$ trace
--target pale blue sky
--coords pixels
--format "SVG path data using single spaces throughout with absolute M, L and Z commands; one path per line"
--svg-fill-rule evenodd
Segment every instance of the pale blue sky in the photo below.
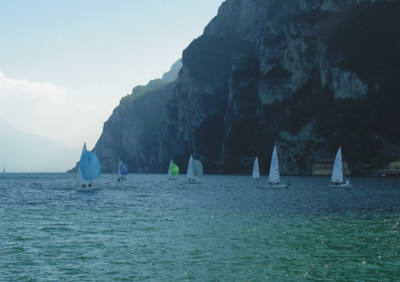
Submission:
M 130 92 L 135 85 L 145 83 L 151 79 L 159 77 L 180 57 L 183 50 L 193 39 L 201 35 L 203 28 L 216 14 L 222 0 L 55 0 L 0 0 L 0 25 L 1 29 L 0 56 L 0 119 L 24 131 L 56 140 L 77 149 L 85 139 L 91 148 L 99 136 L 103 123 L 109 116 L 121 97 Z

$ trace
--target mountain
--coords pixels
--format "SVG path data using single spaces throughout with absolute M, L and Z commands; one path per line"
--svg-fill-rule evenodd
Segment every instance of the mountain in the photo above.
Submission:
M 77 149 L 72 149 L 63 145 L 48 139 L 23 132 L 15 128 L 4 122 L 0 121 L 0 130 L 1 134 L 0 143 L 0 164 L 2 164 L 3 160 L 7 171 L 12 172 L 62 172 L 66 170 L 74 164 L 79 156 L 80 151 Z
M 167 72 L 162 76 L 161 80 L 168 83 L 171 82 L 175 81 L 178 77 L 178 75 L 182 67 L 182 62 L 183 61 L 179 60 L 173 64 L 168 72 Z
M 184 169 L 190 153 L 202 161 L 207 173 L 239 173 L 248 169 L 246 161 L 251 157 L 259 156 L 262 168 L 266 170 L 273 145 L 278 144 L 283 174 L 310 175 L 314 163 L 332 160 L 337 147 L 342 146 L 347 161 L 354 174 L 362 174 L 400 157 L 399 125 L 400 81 L 397 77 L 400 69 L 400 39 L 397 35 L 400 29 L 400 5 L 399 1 L 367 0 L 227 0 L 221 6 L 216 17 L 207 25 L 202 36 L 196 39 L 183 51 L 182 64 L 177 80 L 150 86 L 123 99 L 104 126 L 103 133 L 95 148 L 106 171 L 115 170 L 118 158 L 126 159 L 132 172 L 165 172 L 172 158 Z
M 158 165 L 158 159 L 154 154 L 159 146 L 159 134 L 162 130 L 164 118 L 167 112 L 166 106 L 168 101 L 171 99 L 178 75 L 182 67 L 182 63 L 179 59 L 161 78 L 150 81 L 147 85 L 134 87 L 132 93 L 121 99 L 120 104 L 113 112 L 110 118 L 104 125 L 103 132 L 94 149 L 101 161 L 103 170 L 107 172 L 116 171 L 120 159 L 125 161 L 130 169 L 141 172 L 148 172 Z

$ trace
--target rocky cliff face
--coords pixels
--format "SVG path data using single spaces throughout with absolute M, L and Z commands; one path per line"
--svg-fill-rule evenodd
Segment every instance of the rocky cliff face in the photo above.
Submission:
M 115 169 L 118 158 L 127 159 L 131 171 L 159 172 L 165 171 L 170 160 L 175 159 L 181 167 L 185 167 L 188 156 L 192 153 L 202 161 L 207 173 L 236 173 L 246 171 L 248 158 L 258 156 L 264 169 L 268 166 L 273 144 L 278 144 L 283 172 L 287 174 L 310 174 L 313 163 L 332 159 L 337 146 L 341 146 L 354 173 L 362 173 L 399 156 L 399 128 L 400 112 L 398 108 L 400 85 L 396 76 L 400 71 L 399 40 L 396 35 L 400 29 L 400 5 L 399 1 L 346 0 L 227 0 L 221 7 L 218 14 L 206 28 L 203 35 L 191 43 L 183 53 L 183 65 L 178 78 L 136 98 L 129 97 L 123 100 L 105 125 L 103 134 L 95 148 L 106 171 Z
M 121 100 L 120 104 L 113 112 L 108 121 L 104 124 L 104 128 L 101 136 L 96 145 L 95 150 L 101 160 L 102 168 L 105 172 L 115 172 L 118 166 L 119 160 L 125 161 L 130 169 L 139 172 L 150 172 L 156 170 L 160 170 L 162 167 L 159 162 L 159 153 L 158 149 L 164 120 L 166 119 L 167 111 L 167 102 L 171 100 L 173 91 L 176 85 L 176 81 L 178 74 L 182 67 L 181 61 L 179 59 L 161 79 L 157 79 L 150 81 L 146 86 L 137 86 L 133 88 L 132 93 Z

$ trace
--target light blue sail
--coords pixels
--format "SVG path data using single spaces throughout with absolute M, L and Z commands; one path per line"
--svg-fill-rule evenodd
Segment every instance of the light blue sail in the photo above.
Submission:
M 119 173 L 121 176 L 128 175 L 128 170 L 127 166 L 124 162 L 120 161 L 119 166 Z
M 79 165 L 79 170 L 81 178 L 86 181 L 90 182 L 94 180 L 100 176 L 101 172 L 101 166 L 99 161 L 95 153 L 86 150 L 86 143 L 82 152 Z

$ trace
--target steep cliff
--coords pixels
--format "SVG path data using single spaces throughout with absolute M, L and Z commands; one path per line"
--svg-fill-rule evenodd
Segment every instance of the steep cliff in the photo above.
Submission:
M 107 172 L 112 172 L 117 170 L 119 160 L 123 160 L 127 163 L 129 168 L 139 172 L 149 172 L 154 170 L 161 169 L 159 158 L 160 152 L 158 151 L 162 128 L 167 112 L 167 102 L 172 98 L 172 94 L 176 84 L 175 82 L 182 67 L 181 61 L 179 59 L 161 79 L 157 79 L 150 81 L 146 86 L 137 86 L 133 88 L 132 93 L 122 98 L 120 104 L 113 112 L 110 118 L 104 125 L 103 132 L 94 149 L 101 161 L 103 170 Z
M 203 35 L 191 43 L 183 53 L 182 66 L 178 79 L 134 99 L 123 100 L 105 125 L 103 134 L 95 148 L 101 159 L 105 170 L 113 170 L 119 157 L 127 159 L 131 171 L 164 172 L 170 159 L 174 159 L 184 168 L 190 152 L 202 161 L 207 173 L 238 173 L 246 170 L 248 157 L 259 156 L 263 168 L 267 168 L 273 144 L 279 144 L 283 172 L 289 174 L 310 174 L 313 163 L 332 159 L 337 146 L 342 146 L 349 165 L 355 173 L 362 173 L 400 156 L 399 128 L 400 112 L 398 108 L 400 84 L 396 78 L 400 65 L 400 39 L 396 36 L 400 29 L 400 5 L 399 1 L 346 0 L 227 0 L 220 8 L 218 14 L 205 29 Z

